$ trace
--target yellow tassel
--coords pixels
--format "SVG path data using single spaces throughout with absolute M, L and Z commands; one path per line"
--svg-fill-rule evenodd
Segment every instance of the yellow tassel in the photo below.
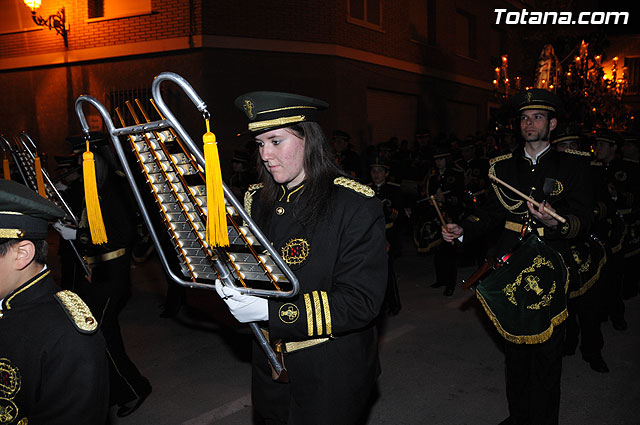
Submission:
M 83 174 L 86 208 L 90 231 L 93 244 L 102 244 L 107 242 L 107 237 L 100 206 L 97 189 L 95 166 L 95 162 L 93 154 L 89 148 L 89 143 L 87 140 L 86 145 L 87 149 L 83 154 Z
M 221 172 L 218 149 L 215 135 L 210 131 L 209 120 L 206 118 L 206 125 L 207 131 L 203 136 L 205 163 L 206 189 L 207 203 L 207 215 L 206 236 L 207 242 L 211 247 L 215 246 L 224 247 L 229 246 L 227 223 Z
M 47 198 L 42 171 L 40 157 L 36 155 L 34 163 L 35 169 L 37 188 L 39 195 L 45 198 Z
M 7 180 L 11 180 L 10 169 L 9 159 L 7 157 L 5 152 L 3 160 L 3 165 L 4 179 Z

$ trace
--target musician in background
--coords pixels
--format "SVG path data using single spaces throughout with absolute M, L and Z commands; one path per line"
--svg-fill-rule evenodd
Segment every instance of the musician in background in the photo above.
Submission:
M 385 297 L 383 310 L 395 315 L 399 313 L 401 306 L 396 276 L 393 265 L 395 259 L 401 255 L 402 246 L 401 243 L 401 227 L 404 223 L 406 217 L 404 207 L 405 203 L 403 194 L 399 184 L 387 181 L 390 169 L 388 163 L 383 161 L 379 158 L 375 158 L 373 162 L 369 164 L 371 182 L 368 186 L 374 190 L 377 198 L 381 200 L 385 217 L 386 237 L 388 245 L 388 276 L 387 289 Z
M 95 159 L 96 178 L 101 208 L 108 240 L 106 244 L 98 245 L 92 243 L 87 217 L 82 180 L 74 181 L 69 190 L 70 206 L 80 219 L 78 232 L 69 231 L 62 233 L 69 239 L 75 240 L 80 251 L 91 268 L 91 279 L 86 279 L 80 271 L 75 273 L 76 278 L 73 288 L 87 304 L 98 320 L 107 344 L 109 354 L 110 378 L 110 406 L 117 405 L 116 416 L 121 417 L 128 416 L 140 407 L 152 391 L 149 381 L 143 376 L 127 354 L 121 332 L 118 316 L 130 297 L 130 283 L 131 249 L 135 232 L 133 217 L 137 208 L 129 196 L 130 190 L 126 181 L 116 173 L 115 167 L 116 161 L 108 146 L 95 144 L 92 148 Z M 82 149 L 82 144 L 74 148 Z
M 63 217 L 64 212 L 29 188 L 12 181 L 0 180 L 0 312 L 0 423 L 7 425 L 43 424 L 52 425 L 101 425 L 106 422 L 109 384 L 107 359 L 104 338 L 98 331 L 98 323 L 82 300 L 71 291 L 61 291 L 54 281 L 46 264 L 48 223 Z
M 572 272 L 569 290 L 568 310 L 569 314 L 567 321 L 565 341 L 563 347 L 563 355 L 574 355 L 580 340 L 580 350 L 583 358 L 595 372 L 608 373 L 609 369 L 602 356 L 604 340 L 601 328 L 600 316 L 604 306 L 602 302 L 606 282 L 605 278 L 611 268 L 607 266 L 613 255 L 610 249 L 605 250 L 605 245 L 609 239 L 606 230 L 612 227 L 605 222 L 614 218 L 609 212 L 614 212 L 605 182 L 599 172 L 601 167 L 591 165 L 591 152 L 580 151 L 581 143 L 581 129 L 575 125 L 558 125 L 551 140 L 552 149 L 581 156 L 589 168 L 590 174 L 584 176 L 585 182 L 592 190 L 595 207 L 591 232 L 597 235 L 598 239 L 590 238 L 576 238 L 570 242 L 571 255 L 566 260 Z
M 464 174 L 459 169 L 449 166 L 448 161 L 451 155 L 450 149 L 446 146 L 438 146 L 434 155 L 435 168 L 427 179 L 426 188 L 427 196 L 434 196 L 437 203 L 446 221 L 458 221 L 463 210 L 462 199 L 464 188 Z M 457 279 L 457 246 L 453 243 L 442 243 L 435 249 L 434 258 L 434 264 L 436 275 L 436 281 L 429 286 L 435 288 L 445 286 L 443 296 L 453 296 Z
M 289 378 L 287 383 L 276 382 L 262 351 L 254 341 L 253 348 L 252 402 L 257 416 L 267 424 L 312 425 L 358 424 L 366 415 L 377 377 L 380 372 L 375 321 L 380 312 L 387 281 L 387 260 L 385 246 L 385 222 L 382 207 L 373 190 L 345 176 L 333 161 L 329 145 L 317 120 L 319 111 L 327 108 L 327 103 L 313 98 L 278 92 L 252 92 L 238 97 L 234 104 L 248 116 L 249 127 L 258 146 L 261 183 L 251 186 L 245 196 L 245 208 L 298 278 L 301 292 L 295 297 L 282 300 L 243 295 L 217 282 L 216 289 L 239 322 L 260 322 L 276 352 L 280 352 Z
M 634 279 L 637 274 L 636 267 L 636 260 L 640 250 L 640 180 L 638 165 L 618 158 L 619 147 L 623 145 L 623 139 L 616 132 L 608 130 L 599 130 L 596 135 L 596 160 L 602 171 L 601 178 L 606 182 L 610 197 L 618 214 L 622 217 L 626 227 L 621 250 L 617 256 L 611 256 L 616 265 L 614 272 L 608 275 L 608 282 L 606 295 L 607 303 L 607 312 L 614 328 L 619 331 L 624 331 L 628 327 L 625 317 L 625 306 L 622 297 L 623 283 L 625 279 Z
M 495 283 L 495 297 L 484 297 L 486 310 L 500 334 L 505 339 L 506 389 L 510 415 L 501 425 L 529 424 L 542 425 L 557 425 L 559 412 L 562 351 L 565 330 L 567 285 L 555 280 L 558 269 L 564 268 L 565 272 L 557 275 L 566 278 L 566 270 L 557 254 L 569 255 L 568 240 L 587 233 L 591 222 L 593 205 L 590 189 L 583 179 L 588 173 L 585 162 L 578 157 L 550 150 L 550 133 L 556 128 L 561 102 L 555 95 L 542 89 L 520 91 L 514 98 L 514 103 L 519 112 L 520 128 L 524 146 L 511 153 L 492 159 L 489 172 L 538 202 L 540 207 L 522 199 L 511 190 L 493 183 L 489 198 L 475 219 L 457 224 L 448 224 L 442 231 L 444 240 L 451 241 L 465 236 L 463 240 L 475 238 L 496 223 L 502 222 L 504 227 L 491 253 L 498 258 L 513 251 L 518 245 L 522 234 L 528 235 L 528 241 L 541 240 L 545 250 L 554 257 L 552 272 L 543 279 L 542 266 L 536 267 L 536 259 L 532 257 L 522 269 L 509 270 L 513 263 L 502 266 L 512 277 L 528 273 L 527 282 L 507 281 Z M 547 212 L 545 208 L 565 218 L 566 222 L 562 223 Z M 545 184 L 546 179 L 554 179 L 552 188 Z

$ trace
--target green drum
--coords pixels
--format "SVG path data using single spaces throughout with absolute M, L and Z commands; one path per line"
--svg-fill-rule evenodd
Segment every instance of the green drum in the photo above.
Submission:
M 547 245 L 534 234 L 529 234 L 517 249 L 510 254 L 503 264 L 481 281 L 476 288 L 476 295 L 499 333 L 508 341 L 519 344 L 535 344 L 544 342 L 552 335 L 554 328 L 563 322 L 568 315 L 567 308 L 567 295 L 569 279 L 568 271 L 562 257 L 558 252 Z

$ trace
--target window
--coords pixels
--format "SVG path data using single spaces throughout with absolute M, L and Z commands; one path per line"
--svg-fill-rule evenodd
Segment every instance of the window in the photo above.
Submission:
M 456 34 L 456 54 L 469 58 L 477 59 L 476 44 L 476 20 L 474 16 L 467 12 L 457 8 L 456 13 L 456 20 L 455 24 Z
M 411 39 L 418 42 L 431 45 L 435 44 L 435 26 L 436 22 L 435 17 L 435 0 L 410 0 L 409 9 L 409 19 L 411 35 Z
M 88 0 L 88 19 L 101 18 L 116 18 L 137 15 L 151 13 L 151 0 L 137 0 L 133 1 L 129 0 Z
M 501 66 L 501 59 L 502 55 L 506 52 L 506 33 L 501 29 L 495 27 L 491 27 L 489 35 L 490 36 L 489 43 L 490 43 L 489 50 L 491 62 L 492 66 Z
M 381 24 L 381 0 L 348 0 L 348 21 L 370 27 L 380 28 Z
M 625 94 L 633 94 L 635 95 L 640 94 L 640 57 L 625 57 L 625 61 L 624 66 L 627 68 L 626 73 L 626 78 L 628 83 L 628 87 Z

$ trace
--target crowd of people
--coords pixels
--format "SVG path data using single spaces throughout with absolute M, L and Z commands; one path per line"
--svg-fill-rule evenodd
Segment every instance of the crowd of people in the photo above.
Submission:
M 506 388 L 510 416 L 500 425 L 558 425 L 562 357 L 579 352 L 595 372 L 608 373 L 600 324 L 609 319 L 616 330 L 625 331 L 624 301 L 638 295 L 638 277 L 632 266 L 640 251 L 640 136 L 601 129 L 593 132 L 562 121 L 563 105 L 557 97 L 544 89 L 520 91 L 512 100 L 518 113 L 513 132 L 478 134 L 462 140 L 420 131 L 411 143 L 393 138 L 357 152 L 348 133 L 336 129 L 329 140 L 317 122 L 327 102 L 284 92 L 250 92 L 235 99 L 249 123 L 250 142 L 233 153 L 227 184 L 300 280 L 300 293 L 291 299 L 269 299 L 243 293 L 216 280 L 215 289 L 239 323 L 257 323 L 277 352 L 287 373 L 275 375 L 257 343 L 253 345 L 252 399 L 257 418 L 265 424 L 358 424 L 366 414 L 380 369 L 377 351 L 377 324 L 381 316 L 399 314 L 403 304 L 394 269 L 397 258 L 411 250 L 433 258 L 435 280 L 424 283 L 450 297 L 460 283 L 458 267 L 477 265 L 482 272 L 474 283 L 478 299 L 505 342 Z M 129 269 L 135 248 L 135 209 L 109 152 L 96 149 L 96 173 L 109 243 L 96 245 L 91 239 L 81 178 L 65 189 L 80 220 L 78 228 L 56 225 L 63 238 L 75 241 L 93 270 L 89 277 L 63 261 L 63 291 L 56 290 L 42 256 L 46 225 L 65 214 L 24 186 L 6 180 L 0 187 L 0 259 L 8 277 L 0 288 L 0 332 L 32 332 L 33 326 L 20 324 L 23 309 L 39 309 L 60 323 L 56 338 L 67 338 L 92 354 L 83 357 L 87 373 L 83 376 L 47 365 L 37 377 L 23 350 L 48 343 L 45 338 L 33 340 L 17 351 L 0 348 L 0 408 L 10 425 L 61 415 L 42 423 L 104 423 L 108 406 L 117 405 L 117 416 L 131 415 L 151 393 L 151 385 L 127 356 L 117 317 L 129 295 Z M 59 387 L 66 377 L 73 388 L 94 388 L 82 394 L 82 402 L 62 414 L 54 401 L 64 397 Z M 184 290 L 169 286 L 167 304 L 184 300 Z M 58 379 L 37 388 L 48 397 L 34 396 L 35 389 L 49 372 Z M 65 346 L 56 346 L 54 359 L 65 356 Z M 93 405 L 92 416 L 83 417 Z

